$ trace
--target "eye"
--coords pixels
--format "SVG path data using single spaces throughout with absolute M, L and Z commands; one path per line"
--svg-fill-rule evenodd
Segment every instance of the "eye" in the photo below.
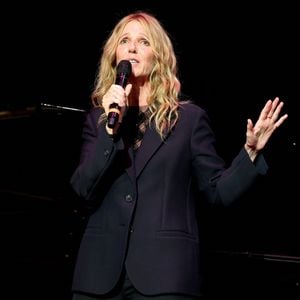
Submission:
M 140 41 L 142 45 L 146 46 L 150 46 L 150 42 L 148 40 L 144 39 L 143 39 Z
M 121 44 L 125 44 L 128 43 L 128 38 L 124 38 L 122 39 L 121 39 L 119 43 Z

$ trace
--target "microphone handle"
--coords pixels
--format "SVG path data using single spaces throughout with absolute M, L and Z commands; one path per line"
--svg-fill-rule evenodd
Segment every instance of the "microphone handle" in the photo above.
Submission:
M 118 122 L 120 114 L 120 109 L 117 103 L 112 103 L 109 108 L 109 111 L 107 119 L 107 125 L 108 127 L 113 129 Z

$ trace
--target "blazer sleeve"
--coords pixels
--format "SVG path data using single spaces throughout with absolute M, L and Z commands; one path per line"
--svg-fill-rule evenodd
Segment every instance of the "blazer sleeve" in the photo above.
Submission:
M 254 183 L 260 176 L 266 174 L 268 167 L 262 154 L 258 155 L 254 163 L 251 160 L 243 146 L 239 153 L 228 166 L 218 154 L 215 145 L 215 137 L 211 128 L 209 119 L 205 110 L 200 110 L 200 114 L 195 119 L 194 125 L 191 138 L 191 147 L 193 155 L 193 167 L 198 187 L 209 203 L 219 205 L 229 205 L 241 197 Z
M 108 135 L 105 128 L 105 123 L 100 123 L 98 122 L 101 110 L 97 108 L 93 108 L 87 115 L 83 126 L 82 137 L 82 146 L 79 164 L 71 177 L 70 183 L 75 192 L 81 197 L 87 200 L 91 199 L 91 194 L 97 184 L 109 166 L 118 151 L 124 148 L 124 144 L 121 139 L 115 140 Z

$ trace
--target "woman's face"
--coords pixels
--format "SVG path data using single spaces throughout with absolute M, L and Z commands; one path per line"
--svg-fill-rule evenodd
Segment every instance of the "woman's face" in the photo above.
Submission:
M 147 78 L 151 71 L 153 67 L 153 57 L 154 57 L 152 48 L 150 45 L 149 39 L 145 31 L 141 25 L 138 21 L 133 20 L 126 25 L 122 34 L 121 34 L 119 42 L 116 51 L 116 58 L 117 64 L 122 60 L 129 60 L 132 65 L 132 75 L 137 78 Z

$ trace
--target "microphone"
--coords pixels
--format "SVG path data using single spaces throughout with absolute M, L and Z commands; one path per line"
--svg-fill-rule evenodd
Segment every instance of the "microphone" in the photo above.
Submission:
M 131 63 L 127 60 L 124 60 L 120 61 L 117 67 L 117 75 L 115 84 L 122 86 L 124 88 L 126 87 L 128 78 L 130 77 L 132 70 L 132 68 Z M 120 112 L 120 108 L 117 103 L 112 103 L 109 108 L 109 111 L 107 119 L 107 126 L 110 128 L 114 128 L 117 123 L 119 119 Z

